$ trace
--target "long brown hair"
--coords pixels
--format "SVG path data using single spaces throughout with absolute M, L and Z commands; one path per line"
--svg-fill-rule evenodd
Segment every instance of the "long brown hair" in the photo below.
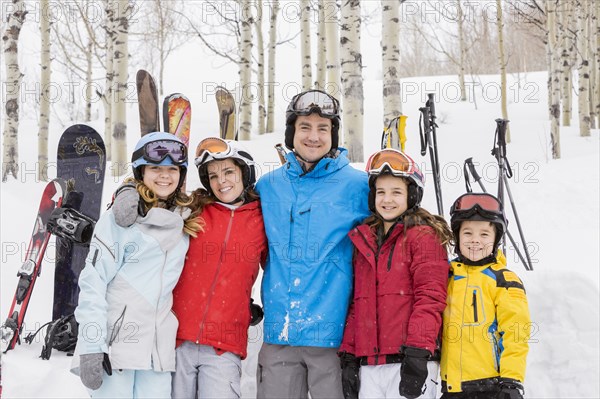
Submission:
M 409 228 L 420 225 L 426 225 L 432 227 L 441 244 L 447 251 L 452 243 L 452 232 L 448 224 L 444 218 L 438 215 L 434 215 L 425 209 L 420 207 L 414 207 L 404 213 L 401 221 L 403 224 L 405 234 Z M 368 225 L 377 236 L 383 229 L 383 220 L 377 213 L 373 213 L 363 221 Z

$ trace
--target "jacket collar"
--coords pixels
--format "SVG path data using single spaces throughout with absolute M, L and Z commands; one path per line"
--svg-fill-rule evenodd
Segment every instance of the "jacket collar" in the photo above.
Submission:
M 242 205 L 233 210 L 236 212 L 240 212 L 251 211 L 256 209 L 260 207 L 260 201 L 256 200 Z M 218 202 L 214 202 L 210 204 L 207 206 L 212 206 L 217 210 L 221 212 L 227 212 L 227 213 L 231 212 L 231 209 L 224 205 Z
M 481 263 L 479 262 L 463 262 L 462 257 L 460 256 L 454 259 L 451 263 L 459 263 L 469 267 L 472 270 L 482 270 L 493 266 L 497 270 L 506 268 L 507 261 L 505 256 L 502 251 L 503 250 L 498 249 L 495 258 L 490 256 L 481 261 L 487 261 L 487 263 L 479 264 L 471 264 L 474 263 Z
M 339 147 L 335 158 L 327 157 L 322 158 L 312 169 L 307 172 L 304 171 L 294 152 L 290 152 L 286 155 L 287 163 L 282 167 L 286 168 L 285 171 L 290 177 L 295 178 L 304 177 L 317 178 L 325 176 L 333 173 L 350 163 L 347 157 L 348 152 L 345 148 Z

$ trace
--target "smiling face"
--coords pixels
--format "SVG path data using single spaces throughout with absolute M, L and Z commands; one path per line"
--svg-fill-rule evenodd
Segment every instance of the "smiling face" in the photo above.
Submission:
M 386 234 L 397 218 L 408 209 L 408 186 L 405 180 L 399 177 L 396 177 L 390 174 L 385 174 L 378 177 L 375 182 L 375 205 L 377 213 L 384 219 L 384 227 Z
M 180 170 L 178 166 L 170 165 L 165 166 L 151 165 L 145 165 L 143 169 L 143 183 L 155 193 L 159 199 L 166 200 L 177 188 L 180 177 Z
M 226 159 L 224 160 L 215 160 L 208 163 L 207 167 L 207 171 L 210 187 L 213 193 L 219 201 L 226 203 L 230 203 L 240 197 L 244 189 L 243 185 L 241 168 L 231 159 Z M 244 201 L 241 199 L 233 205 L 239 205 Z
M 298 155 L 304 159 L 304 163 L 309 167 L 317 162 L 331 150 L 332 144 L 332 123 L 331 119 L 321 117 L 317 112 L 306 116 L 298 116 L 295 125 L 294 141 L 293 139 L 294 149 Z
M 459 245 L 460 253 L 465 257 L 476 262 L 492 254 L 496 233 L 495 227 L 492 223 L 485 221 L 469 221 L 462 221 L 459 231 Z

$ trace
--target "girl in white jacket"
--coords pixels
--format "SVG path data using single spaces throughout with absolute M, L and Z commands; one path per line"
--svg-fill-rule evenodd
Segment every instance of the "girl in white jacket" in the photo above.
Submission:
M 80 294 L 75 316 L 79 324 L 78 339 L 74 369 L 93 398 L 171 398 L 171 372 L 175 370 L 175 340 L 178 323 L 172 311 L 172 291 L 181 273 L 188 246 L 188 234 L 193 236 L 202 227 L 187 207 L 192 201 L 180 189 L 185 179 L 187 168 L 187 149 L 179 139 L 168 133 L 157 132 L 145 135 L 138 143 L 132 156 L 132 165 L 136 188 L 144 202 L 143 217 L 138 218 L 132 226 L 125 228 L 116 225 L 112 209 L 105 212 L 97 222 L 85 267 L 79 279 Z

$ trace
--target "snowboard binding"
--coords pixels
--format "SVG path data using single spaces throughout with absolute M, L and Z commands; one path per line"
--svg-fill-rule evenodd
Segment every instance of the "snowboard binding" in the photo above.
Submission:
M 48 231 L 57 236 L 74 242 L 79 244 L 88 245 L 92 237 L 95 224 L 94 220 L 78 211 L 72 208 L 66 207 L 59 208 L 56 208 L 52 213 L 47 223 L 47 227 Z

